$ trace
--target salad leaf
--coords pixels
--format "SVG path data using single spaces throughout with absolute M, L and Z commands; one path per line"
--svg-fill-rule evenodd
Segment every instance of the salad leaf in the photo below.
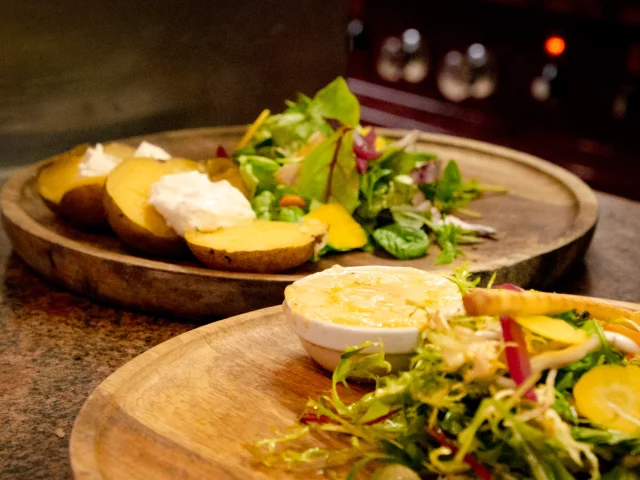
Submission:
M 467 293 L 471 288 L 476 288 L 480 282 L 480 277 L 472 278 L 472 274 L 469 270 L 469 266 L 467 262 L 466 262 L 461 265 L 453 270 L 451 274 L 447 276 L 448 279 L 457 285 L 460 291 L 463 295 Z M 490 286 L 486 287 L 490 289 Z M 494 274 L 495 277 L 495 271 Z
M 328 136 L 333 134 L 334 130 L 326 120 L 331 119 L 337 120 L 342 124 L 353 128 L 359 123 L 360 107 L 357 99 L 350 91 L 346 82 L 342 77 L 338 78 L 316 93 L 313 99 L 303 94 L 299 94 L 296 102 L 287 101 L 287 109 L 282 113 L 270 116 L 262 125 L 254 137 L 254 151 L 262 153 L 270 152 L 270 156 L 281 156 L 285 157 L 294 155 L 314 133 L 320 132 Z
M 416 229 L 421 229 L 425 224 L 425 219 L 424 214 L 416 211 L 415 208 L 409 205 L 399 205 L 390 207 L 391 214 L 394 222 L 400 225 L 410 227 Z
M 298 191 L 303 197 L 312 198 L 324 203 L 338 202 L 351 214 L 359 203 L 359 176 L 355 166 L 355 158 L 353 154 L 353 130 L 342 128 L 309 153 L 304 159 L 298 183 Z
M 426 255 L 429 245 L 429 239 L 425 232 L 419 229 L 404 226 L 394 223 L 377 229 L 373 232 L 373 236 L 377 243 L 390 254 L 399 259 L 409 259 L 422 257 Z
M 365 174 L 361 176 L 360 183 L 360 191 L 366 204 L 370 204 L 374 202 L 374 196 L 377 190 L 383 187 L 382 182 L 386 177 L 390 176 L 393 172 L 391 169 L 382 168 L 379 164 L 372 164 Z
M 466 183 L 462 181 L 460 170 L 457 164 L 454 160 L 450 160 L 445 168 L 441 179 L 433 184 L 423 184 L 420 187 L 426 199 L 431 201 L 442 213 L 447 213 L 451 211 L 465 206 L 472 201 L 480 197 L 482 191 L 479 185 L 474 181 Z
M 276 197 L 273 192 L 266 190 L 253 198 L 251 204 L 252 208 L 256 214 L 256 217 L 261 220 L 274 220 L 277 213 L 277 209 L 278 207 Z
M 266 147 L 273 147 L 274 144 L 283 150 L 283 156 L 293 155 L 307 140 L 311 135 L 318 131 L 329 135 L 334 132 L 329 125 L 321 118 L 313 118 L 301 112 L 294 112 L 290 113 L 284 113 L 270 116 L 265 122 L 255 137 L 263 139 L 261 144 L 255 148 Z M 278 150 L 272 152 L 277 154 Z
M 251 197 L 255 196 L 265 190 L 272 190 L 276 188 L 277 184 L 275 177 L 275 173 L 280 167 L 279 163 L 269 158 L 255 155 L 243 155 L 238 157 L 239 169 L 242 177 L 249 190 Z
M 602 480 L 640 480 L 640 473 L 637 473 L 629 469 L 627 469 L 622 466 L 618 466 L 612 470 L 602 477 Z
M 435 264 L 438 265 L 451 263 L 456 259 L 458 255 L 462 253 L 458 246 L 457 237 L 459 228 L 451 224 L 445 224 L 440 229 L 435 230 L 436 236 L 436 242 L 440 248 L 441 252 L 436 259 Z
M 377 162 L 383 168 L 392 170 L 395 175 L 407 175 L 424 163 L 434 160 L 437 156 L 434 154 L 423 152 L 408 152 L 399 147 L 389 147 L 383 154 Z
M 305 214 L 304 210 L 298 206 L 288 206 L 286 207 L 281 207 L 278 216 L 278 220 L 293 223 L 297 223 L 301 222 L 302 218 Z
M 287 109 L 282 113 L 306 113 L 310 103 L 311 103 L 312 99 L 308 96 L 302 93 L 297 93 L 297 101 L 286 100 L 285 103 L 287 105 Z
M 360 106 L 356 97 L 351 93 L 346 82 L 343 77 L 339 77 L 319 91 L 308 104 L 307 113 L 313 118 L 334 119 L 349 127 L 354 127 L 358 125 L 360 114 Z
M 362 198 L 362 203 L 358 209 L 357 214 L 363 220 L 371 220 L 375 219 L 384 211 L 394 206 L 405 205 L 410 205 L 415 195 L 418 191 L 418 187 L 413 182 L 410 177 L 403 175 L 393 177 L 389 182 L 385 176 L 380 178 L 376 184 L 370 196 Z M 380 173 L 384 172 L 388 175 L 390 171 L 382 169 Z
M 588 312 L 579 313 L 575 310 L 571 310 L 557 315 L 549 315 L 552 317 L 561 319 L 569 323 L 573 326 L 577 328 L 582 328 L 586 322 L 591 318 Z

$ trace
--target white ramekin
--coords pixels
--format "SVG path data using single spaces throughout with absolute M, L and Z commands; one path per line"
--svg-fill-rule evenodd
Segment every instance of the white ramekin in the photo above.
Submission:
M 342 355 L 347 348 L 360 346 L 368 341 L 375 342 L 383 345 L 386 360 L 392 365 L 392 371 L 406 369 L 420 340 L 420 331 L 417 327 L 387 328 L 359 327 L 325 322 L 306 317 L 292 310 L 285 300 L 283 305 L 287 321 L 293 332 L 297 334 L 303 346 L 311 358 L 327 370 L 333 371 L 340 361 Z M 380 345 L 373 345 L 363 350 L 361 354 L 368 354 L 379 351 Z

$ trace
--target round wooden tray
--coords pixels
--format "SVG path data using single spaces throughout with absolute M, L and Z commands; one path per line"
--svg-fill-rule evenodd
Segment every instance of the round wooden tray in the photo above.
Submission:
M 233 273 L 206 269 L 191 258 L 172 262 L 140 255 L 127 249 L 112 235 L 87 232 L 76 229 L 52 214 L 37 195 L 35 188 L 35 175 L 45 161 L 20 171 L 6 183 L 0 196 L 4 227 L 18 255 L 30 266 L 45 277 L 83 295 L 122 306 L 154 313 L 205 318 L 225 317 L 281 303 L 285 286 L 305 275 L 338 264 L 346 266 L 375 264 L 407 266 L 436 271 L 448 271 L 452 266 L 434 266 L 438 248 L 434 248 L 426 258 L 404 261 L 363 252 L 327 256 L 317 263 L 309 263 L 291 272 L 280 274 Z M 592 190 L 573 174 L 552 164 L 526 154 L 482 142 L 442 135 L 422 133 L 419 148 L 439 155 L 443 160 L 454 159 L 458 161 L 464 177 L 509 188 L 508 195 L 490 195 L 474 203 L 472 208 L 484 216 L 479 222 L 496 227 L 500 233 L 500 239 L 464 249 L 471 269 L 486 278 L 497 270 L 497 282 L 512 282 L 527 287 L 544 288 L 563 274 L 572 263 L 583 256 L 591 240 L 598 216 L 597 200 Z M 239 126 L 176 131 L 123 140 L 135 146 L 144 139 L 164 147 L 174 155 L 196 159 L 211 157 L 219 144 L 231 149 L 246 127 Z M 401 138 L 406 131 L 378 129 L 379 133 L 391 138 Z
M 272 426 L 283 432 L 298 419 L 308 399 L 327 392 L 331 385 L 330 375 L 315 364 L 305 353 L 298 339 L 286 324 L 282 308 L 277 306 L 213 323 L 188 332 L 152 348 L 117 370 L 90 395 L 76 419 L 70 441 L 71 465 L 76 478 L 85 480 L 112 479 L 196 479 L 205 478 L 246 480 L 270 478 L 287 479 L 308 479 L 314 475 L 308 471 L 292 473 L 256 465 L 247 447 L 264 438 L 273 438 Z M 610 302 L 634 310 L 640 309 L 640 305 L 621 302 Z

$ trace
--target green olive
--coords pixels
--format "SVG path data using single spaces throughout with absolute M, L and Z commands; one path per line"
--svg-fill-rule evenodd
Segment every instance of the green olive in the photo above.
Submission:
M 371 480 L 421 480 L 419 475 L 413 470 L 401 464 L 391 464 L 377 469 Z

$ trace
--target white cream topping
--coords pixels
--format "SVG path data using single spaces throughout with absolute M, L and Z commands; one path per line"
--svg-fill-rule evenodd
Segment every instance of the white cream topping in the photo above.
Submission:
M 444 312 L 448 315 L 457 313 L 462 308 L 462 298 L 457 286 L 444 277 L 419 270 L 405 267 L 379 267 L 373 266 L 354 268 L 346 268 L 335 266 L 297 281 L 285 289 L 285 299 L 291 309 L 309 319 L 345 325 L 382 328 L 431 326 L 437 313 Z
M 97 143 L 94 147 L 89 147 L 84 154 L 82 160 L 78 166 L 80 175 L 84 177 L 97 177 L 106 175 L 121 162 L 121 158 L 105 153 L 103 145 L 101 143 Z
M 215 182 L 210 181 L 207 175 L 203 173 L 194 171 L 163 176 L 160 180 L 152 185 L 149 202 L 160 212 L 169 226 L 182 236 L 188 230 L 207 231 L 213 231 L 219 228 L 233 226 L 253 221 L 256 217 L 250 203 L 240 191 L 234 187 L 226 180 Z
M 134 153 L 134 157 L 147 157 L 154 158 L 158 160 L 168 160 L 172 158 L 170 154 L 162 148 L 146 141 L 142 141 Z

